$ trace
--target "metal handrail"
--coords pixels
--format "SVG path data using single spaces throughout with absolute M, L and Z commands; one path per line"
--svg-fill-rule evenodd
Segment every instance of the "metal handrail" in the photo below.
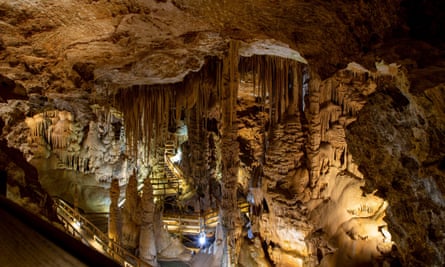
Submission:
M 218 221 L 219 215 L 217 210 L 211 209 L 202 214 L 198 213 L 176 215 L 178 214 L 170 214 L 166 213 L 162 218 L 163 222 L 167 225 L 167 229 L 172 228 L 172 230 L 176 230 L 179 228 L 184 232 L 200 234 L 201 220 L 202 218 L 203 222 L 203 226 L 206 228 L 216 228 Z M 240 212 L 244 213 L 248 212 L 249 204 L 246 202 L 239 202 L 238 205 Z M 197 228 L 199 230 L 193 230 Z
M 107 235 L 105 234 L 75 210 L 68 204 L 60 198 L 55 198 L 55 204 L 58 217 L 65 223 L 65 228 L 70 233 L 75 233 L 88 245 L 92 247 L 115 260 L 124 266 L 143 267 L 152 267 L 150 265 L 134 255 L 114 241 L 109 239 Z M 99 250 L 93 245 L 95 241 L 104 251 Z
M 173 163 L 168 155 L 169 154 L 165 154 L 164 156 L 164 160 L 167 165 L 167 166 L 172 172 L 176 177 L 179 180 L 183 179 L 182 180 L 186 177 L 180 168 L 179 168 Z

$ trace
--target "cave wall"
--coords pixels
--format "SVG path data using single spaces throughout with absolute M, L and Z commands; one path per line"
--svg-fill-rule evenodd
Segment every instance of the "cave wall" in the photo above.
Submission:
M 443 85 L 427 89 L 417 95 L 409 94 L 409 83 L 402 78 L 400 87 L 386 85 L 371 96 L 357 121 L 349 129 L 348 140 L 351 144 L 350 151 L 354 155 L 364 174 L 369 177 L 367 184 L 368 189 L 378 189 L 378 195 L 386 199 L 390 204 L 387 213 L 387 221 L 404 263 L 408 266 L 424 265 L 431 266 L 440 266 L 443 262 L 443 249 L 444 231 L 442 221 L 444 216 L 443 211 L 444 202 L 443 167 L 443 111 Z M 362 133 L 365 131 L 368 133 L 365 138 Z

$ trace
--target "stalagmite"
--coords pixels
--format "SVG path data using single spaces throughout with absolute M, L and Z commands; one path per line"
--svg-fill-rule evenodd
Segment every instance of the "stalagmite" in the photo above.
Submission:
M 154 230 L 154 219 L 155 207 L 153 194 L 153 190 L 150 179 L 147 177 L 144 181 L 144 192 L 142 196 L 141 203 L 142 213 L 141 220 L 141 224 L 139 244 L 139 256 L 141 259 L 154 266 L 158 266 L 157 259 L 157 254 Z
M 126 190 L 126 200 L 124 205 L 122 209 L 122 235 L 121 242 L 124 247 L 133 251 L 138 247 L 139 237 L 139 233 L 140 217 L 138 211 L 138 205 L 140 202 L 140 198 L 138 194 L 136 173 L 134 172 L 129 178 Z
M 120 213 L 118 205 L 120 193 L 119 182 L 117 179 L 113 179 L 111 183 L 110 190 L 110 202 L 111 200 L 109 211 L 109 212 L 108 235 L 109 239 L 118 243 L 119 241 L 119 230 L 118 224 Z

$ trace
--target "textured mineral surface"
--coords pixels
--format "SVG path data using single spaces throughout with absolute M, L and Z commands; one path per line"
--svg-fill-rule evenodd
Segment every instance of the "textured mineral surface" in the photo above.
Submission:
M 385 0 L 354 1 L 252 0 L 0 0 L 0 172 L 7 177 L 7 196 L 51 220 L 57 218 L 52 199 L 63 199 L 84 217 L 105 216 L 104 230 L 109 238 L 142 261 L 153 266 L 184 263 L 193 266 L 444 266 L 445 257 L 445 5 L 443 1 Z

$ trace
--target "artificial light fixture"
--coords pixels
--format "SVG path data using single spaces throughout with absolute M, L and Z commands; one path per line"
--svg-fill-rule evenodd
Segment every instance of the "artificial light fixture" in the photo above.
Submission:
M 390 233 L 386 227 L 387 226 L 382 226 L 384 227 L 379 227 L 380 232 L 381 232 L 384 237 L 384 242 L 391 242 L 391 238 L 392 238 Z
M 171 160 L 173 163 L 177 163 L 181 161 L 182 157 L 182 152 L 180 148 L 179 148 L 177 152 L 177 154 L 172 157 L 171 156 Z
M 201 247 L 205 245 L 206 241 L 206 236 L 204 231 L 202 231 L 201 233 L 200 231 L 199 238 L 199 244 Z
M 74 220 L 74 227 L 78 230 L 79 230 L 81 226 L 81 222 L 76 220 Z

